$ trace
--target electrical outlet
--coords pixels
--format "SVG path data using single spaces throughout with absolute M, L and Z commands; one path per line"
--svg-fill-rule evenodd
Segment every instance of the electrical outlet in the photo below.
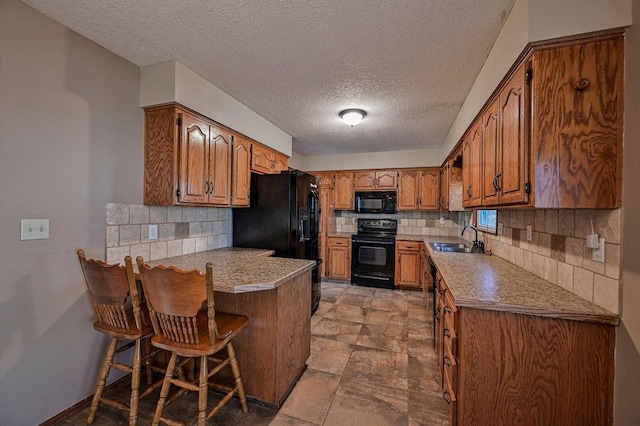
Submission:
M 21 240 L 28 240 L 49 239 L 49 219 L 22 219 L 21 222 Z
M 593 249 L 592 259 L 595 261 L 603 263 L 605 262 L 605 238 L 600 237 L 602 238 L 599 238 L 599 244 L 598 248 Z
M 499 236 L 503 235 L 504 229 L 503 223 L 498 223 L 497 229 L 497 233 Z
M 532 225 L 527 225 L 526 229 L 527 231 L 527 233 L 526 237 L 527 241 L 531 241 L 532 239 Z
M 154 240 L 158 239 L 158 226 L 156 225 L 149 225 L 149 240 Z
M 440 216 L 440 221 L 439 219 L 440 224 L 444 224 L 445 222 L 445 220 L 443 216 Z

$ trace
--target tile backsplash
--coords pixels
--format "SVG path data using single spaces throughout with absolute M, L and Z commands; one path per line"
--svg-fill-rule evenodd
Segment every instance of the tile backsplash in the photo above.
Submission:
M 620 271 L 621 210 L 534 210 L 498 210 L 498 222 L 504 226 L 502 235 L 480 234 L 486 245 L 486 250 L 499 257 L 504 259 L 612 312 L 619 313 Z M 592 260 L 593 250 L 586 247 L 586 235 L 594 232 L 605 238 L 605 263 Z M 526 225 L 532 225 L 533 231 L 531 240 L 527 241 Z M 465 234 L 464 238 L 470 241 L 473 237 L 473 232 Z M 471 216 L 471 212 L 465 212 L 463 223 Z
M 339 233 L 351 233 L 353 234 L 357 232 L 357 218 L 373 218 L 398 219 L 398 234 L 405 234 L 431 236 L 459 236 L 464 223 L 463 219 L 466 212 L 451 212 L 445 211 L 441 212 L 437 211 L 429 212 L 425 211 L 407 212 L 399 212 L 395 214 L 388 214 L 383 216 L 374 214 L 360 214 L 348 211 L 335 211 L 335 230 Z
M 153 260 L 230 246 L 231 223 L 231 208 L 167 206 L 152 206 L 109 203 L 106 207 L 106 263 L 122 263 L 125 256 L 129 255 L 133 257 L 141 256 L 146 260 Z M 149 240 L 149 225 L 158 225 L 158 239 Z

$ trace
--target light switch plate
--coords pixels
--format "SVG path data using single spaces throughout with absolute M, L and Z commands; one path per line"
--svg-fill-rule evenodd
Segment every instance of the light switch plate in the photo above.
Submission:
M 30 240 L 49 239 L 49 219 L 21 219 L 21 240 Z
M 149 240 L 154 240 L 158 239 L 158 226 L 156 225 L 149 225 Z

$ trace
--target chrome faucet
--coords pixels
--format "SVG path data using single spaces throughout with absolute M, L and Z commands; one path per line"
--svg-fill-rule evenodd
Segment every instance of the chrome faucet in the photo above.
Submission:
M 484 242 L 478 240 L 478 230 L 475 226 L 471 224 L 466 224 L 468 225 L 465 225 L 461 233 L 462 237 L 467 228 L 472 228 L 475 232 L 475 239 L 473 242 L 472 252 L 479 253 L 484 253 Z

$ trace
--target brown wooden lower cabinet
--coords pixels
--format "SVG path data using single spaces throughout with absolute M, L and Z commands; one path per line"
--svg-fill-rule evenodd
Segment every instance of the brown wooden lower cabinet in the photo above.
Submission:
M 396 248 L 395 283 L 395 287 L 400 288 L 417 290 L 421 289 L 422 277 L 421 247 L 424 243 L 417 241 L 396 241 Z
M 350 281 L 351 277 L 351 239 L 347 237 L 329 237 L 327 240 L 328 252 L 327 259 L 326 272 L 327 278 L 346 281 Z
M 613 386 L 615 331 L 614 326 L 607 324 L 456 306 L 444 280 L 437 276 L 436 347 L 441 375 L 444 399 L 449 403 L 452 425 L 607 425 L 613 423 Z

